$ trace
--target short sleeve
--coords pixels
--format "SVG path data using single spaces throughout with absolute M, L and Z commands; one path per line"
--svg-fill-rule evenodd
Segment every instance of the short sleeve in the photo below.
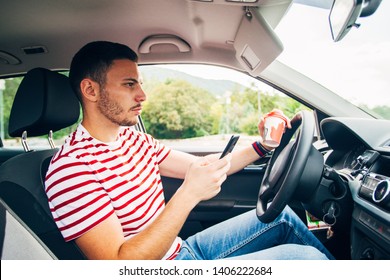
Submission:
M 158 140 L 152 137 L 151 135 L 147 134 L 146 135 L 147 139 L 152 145 L 155 150 L 157 161 L 158 164 L 161 164 L 164 160 L 169 154 L 171 150 L 170 148 L 166 146 Z
M 85 233 L 106 219 L 115 212 L 110 202 L 110 198 L 102 186 L 94 173 L 87 164 L 75 158 L 64 156 L 53 158 L 46 176 L 45 187 L 49 202 L 49 206 L 54 219 L 65 240 L 69 241 L 78 237 Z

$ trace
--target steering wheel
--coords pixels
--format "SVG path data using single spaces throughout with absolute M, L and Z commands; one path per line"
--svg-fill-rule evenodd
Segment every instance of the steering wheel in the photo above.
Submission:
M 260 186 L 256 210 L 257 215 L 260 221 L 268 223 L 274 220 L 283 210 L 293 197 L 298 187 L 302 184 L 301 177 L 305 177 L 305 181 L 310 176 L 306 176 L 308 172 L 304 172 L 307 166 L 311 170 L 311 162 L 308 157 L 313 153 L 312 149 L 316 150 L 312 145 L 313 140 L 315 123 L 313 113 L 306 111 L 301 111 L 294 116 L 291 120 L 291 129 L 287 129 L 283 136 L 280 144 L 274 151 L 266 169 L 262 182 Z M 323 162 L 321 162 L 319 167 L 315 168 L 314 174 L 316 182 L 304 182 L 304 185 L 318 184 L 322 174 Z M 300 128 L 295 140 L 291 141 L 298 128 Z M 307 191 L 299 189 L 299 193 Z M 309 174 L 313 171 L 309 170 Z

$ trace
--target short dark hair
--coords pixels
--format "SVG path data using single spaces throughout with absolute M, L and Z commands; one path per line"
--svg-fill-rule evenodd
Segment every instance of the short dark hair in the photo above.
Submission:
M 101 86 L 105 86 L 106 76 L 107 72 L 114 60 L 121 59 L 128 59 L 135 62 L 138 62 L 138 56 L 132 49 L 125 45 L 118 43 L 103 41 L 96 41 L 87 44 L 80 49 L 75 55 L 72 60 L 69 73 L 69 78 L 72 87 L 81 102 L 80 82 L 85 78 L 89 78 L 97 82 Z

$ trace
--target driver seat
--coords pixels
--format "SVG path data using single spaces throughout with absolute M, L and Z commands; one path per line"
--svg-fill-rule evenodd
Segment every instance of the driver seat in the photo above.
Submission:
M 26 74 L 17 91 L 11 111 L 9 123 L 9 134 L 13 137 L 22 137 L 22 141 L 25 152 L 11 158 L 0 166 L 0 197 L 12 210 L 18 217 L 53 254 L 59 259 L 86 259 L 74 242 L 65 242 L 54 221 L 48 205 L 48 200 L 44 188 L 45 177 L 51 158 L 58 150 L 52 145 L 46 149 L 40 150 L 30 150 L 27 143 L 26 135 L 31 136 L 43 136 L 69 126 L 77 122 L 80 114 L 80 107 L 78 99 L 72 89 L 66 76 L 43 68 L 36 68 L 31 70 Z

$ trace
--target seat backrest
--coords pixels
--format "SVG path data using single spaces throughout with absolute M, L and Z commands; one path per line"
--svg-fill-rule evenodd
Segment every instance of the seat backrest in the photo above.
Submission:
M 44 187 L 45 176 L 52 156 L 56 153 L 57 149 L 50 148 L 45 150 L 29 151 L 11 158 L 0 166 L 0 197 L 22 221 L 55 255 L 59 259 L 81 259 L 85 257 L 73 242 L 65 242 L 52 217 Z M 9 134 L 14 137 L 20 137 L 25 130 L 29 136 L 37 136 L 48 135 L 50 130 L 56 131 L 74 124 L 78 120 L 80 112 L 80 106 L 77 98 L 71 88 L 67 76 L 41 68 L 35 68 L 27 73 L 18 88 L 11 111 L 9 126 Z
M 1 260 L 53 260 L 57 258 L 51 251 L 19 218 L 4 202 L 4 201 L 0 199 L 0 252 Z

